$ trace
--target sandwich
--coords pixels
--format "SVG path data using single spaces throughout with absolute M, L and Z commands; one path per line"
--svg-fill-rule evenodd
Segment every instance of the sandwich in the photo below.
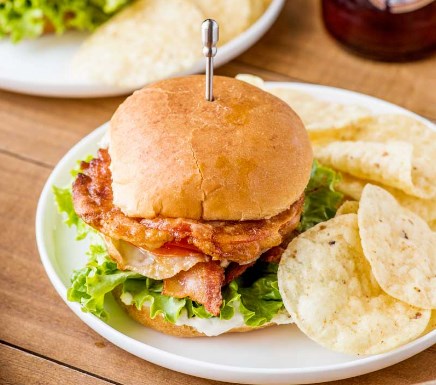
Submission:
M 146 326 L 171 335 L 188 337 L 247 331 L 271 325 L 292 322 L 283 305 L 277 282 L 277 268 L 282 253 L 292 238 L 301 231 L 331 217 L 343 197 L 332 188 L 337 177 L 334 172 L 313 162 L 311 145 L 302 121 L 286 103 L 265 91 L 236 79 L 218 76 L 214 78 L 214 102 L 204 100 L 204 75 L 168 79 L 152 84 L 136 92 L 122 103 L 111 119 L 107 140 L 103 143 L 96 156 L 81 162 L 72 185 L 72 204 L 62 204 L 69 192 L 54 188 L 59 210 L 70 214 L 69 223 L 76 224 L 80 239 L 89 231 L 98 242 L 91 245 L 88 265 L 73 274 L 67 299 L 81 303 L 82 309 L 103 318 L 107 316 L 104 306 L 105 295 L 110 292 L 132 318 Z

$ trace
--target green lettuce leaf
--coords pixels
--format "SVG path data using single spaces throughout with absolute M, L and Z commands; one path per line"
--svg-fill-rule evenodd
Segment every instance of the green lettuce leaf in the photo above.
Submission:
M 186 301 L 185 307 L 187 311 L 188 318 L 195 317 L 193 316 L 201 318 L 208 319 L 213 317 L 213 315 L 208 312 L 203 305 L 197 303 L 187 298 Z
M 121 300 L 128 304 L 134 304 L 139 311 L 145 303 L 150 307 L 150 316 L 153 320 L 158 314 L 162 314 L 167 321 L 174 323 L 176 322 L 186 304 L 186 300 L 167 296 L 161 294 L 162 288 L 162 282 L 141 276 L 139 279 L 127 279 L 123 284 Z
M 67 300 L 80 303 L 81 307 L 84 312 L 89 312 L 103 319 L 107 319 L 107 314 L 104 309 L 104 303 L 105 295 L 113 290 L 114 288 L 123 283 L 130 277 L 141 278 L 139 274 L 129 271 L 121 271 L 117 269 L 116 263 L 109 259 L 105 247 L 100 244 L 92 244 L 87 254 L 89 258 L 87 265 L 83 268 L 74 272 L 71 278 L 72 285 L 67 292 Z
M 237 290 L 237 287 L 233 286 L 230 284 L 222 290 L 223 302 L 220 311 L 220 319 L 227 320 L 231 319 L 235 313 L 235 305 L 237 305 L 240 300 L 240 295 Z
M 116 263 L 111 260 L 103 244 L 91 244 L 88 254 L 89 260 L 85 267 L 74 272 L 71 278 L 71 286 L 67 294 L 68 300 L 80 303 L 83 311 L 91 313 L 105 320 L 108 316 L 104 308 L 105 295 L 111 292 L 118 286 L 122 285 L 121 299 L 127 304 L 134 305 L 139 309 L 146 304 L 150 309 L 150 318 L 154 318 L 161 313 L 167 321 L 175 323 L 185 309 L 187 317 L 209 318 L 213 317 L 203 306 L 187 298 L 179 299 L 162 295 L 162 281 L 148 278 L 134 272 L 118 270 Z M 223 290 L 223 303 L 221 307 L 220 318 L 226 320 L 231 319 L 235 313 L 235 306 L 243 315 L 245 324 L 249 326 L 259 326 L 271 320 L 277 312 L 284 307 L 278 290 L 277 275 L 277 264 L 258 262 L 249 274 L 250 280 L 244 279 L 244 276 L 234 281 Z
M 0 0 L 0 37 L 8 35 L 14 43 L 26 38 L 35 38 L 43 34 L 44 29 L 47 25 L 53 28 L 56 34 L 61 34 L 69 29 L 74 29 L 88 31 L 92 31 L 133 0 Z
M 67 295 L 68 301 L 77 302 L 81 304 L 82 311 L 91 313 L 102 319 L 107 320 L 108 316 L 104 308 L 104 302 L 106 295 L 114 290 L 117 286 L 122 285 L 122 291 L 121 298 L 125 303 L 134 305 L 140 310 L 145 303 L 150 307 L 150 314 L 151 318 L 155 318 L 158 314 L 162 314 L 166 320 L 173 323 L 177 320 L 186 304 L 187 299 L 179 299 L 162 295 L 162 281 L 153 280 L 131 271 L 122 271 L 118 269 L 116 263 L 110 259 L 104 245 L 99 245 L 91 244 L 88 254 L 89 260 L 85 267 L 74 272 L 71 278 L 71 286 L 68 290 Z
M 245 324 L 249 326 L 260 326 L 270 321 L 284 306 L 278 287 L 278 281 L 277 276 L 278 264 L 258 261 L 249 273 L 230 283 L 231 288 L 240 295 L 240 301 L 239 310 L 243 315 Z M 256 278 L 252 282 L 253 274 Z M 250 280 L 247 285 L 246 279 Z
M 341 175 L 330 168 L 323 166 L 318 162 L 314 161 L 311 172 L 310 179 L 305 191 L 305 199 L 302 216 L 298 230 L 303 232 L 321 222 L 326 221 L 334 217 L 339 206 L 343 199 L 343 194 L 335 190 L 335 185 L 340 181 Z
M 70 172 L 71 176 L 75 179 L 77 176 L 82 170 L 81 171 L 81 166 L 82 162 L 84 162 L 89 163 L 94 157 L 94 155 L 88 155 L 85 159 L 77 161 L 76 164 L 76 165 Z
M 56 186 L 52 186 L 52 190 L 54 195 L 55 202 L 57 206 L 58 210 L 64 217 L 64 222 L 68 227 L 75 226 L 76 228 L 76 240 L 81 240 L 85 238 L 89 233 L 97 233 L 89 226 L 80 218 L 79 218 L 74 209 L 72 193 L 71 187 L 71 183 L 68 187 L 62 188 Z M 82 161 L 77 161 L 76 166 L 71 170 L 70 175 L 74 178 L 80 173 L 81 169 L 81 165 Z M 88 162 L 94 157 L 92 155 L 88 155 L 83 161 Z
M 57 207 L 59 212 L 63 214 L 64 218 L 64 223 L 70 227 L 74 225 L 76 228 L 76 239 L 81 240 L 85 238 L 89 233 L 94 231 L 91 227 L 86 224 L 81 218 L 79 218 L 74 209 L 72 196 L 71 187 L 61 188 L 56 186 L 52 186 L 52 189 Z

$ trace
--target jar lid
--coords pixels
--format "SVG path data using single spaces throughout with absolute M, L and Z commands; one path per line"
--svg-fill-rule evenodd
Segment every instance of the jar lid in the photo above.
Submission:
M 375 7 L 381 10 L 387 10 L 392 13 L 401 13 L 410 12 L 422 8 L 436 0 L 369 0 L 370 3 Z

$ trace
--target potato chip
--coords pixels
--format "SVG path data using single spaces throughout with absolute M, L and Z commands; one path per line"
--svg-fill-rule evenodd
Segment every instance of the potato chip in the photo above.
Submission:
M 397 189 L 388 187 L 381 184 L 376 184 L 378 185 L 386 190 L 393 195 L 400 205 L 410 210 L 419 216 L 427 222 L 432 230 L 436 230 L 436 199 L 422 199 L 408 195 Z M 355 200 L 360 200 L 361 195 L 364 187 L 369 182 L 365 180 L 353 177 L 347 174 L 342 174 L 342 178 L 335 187 L 336 190 Z
M 223 45 L 238 35 L 249 27 L 251 19 L 251 9 L 252 5 L 250 0 L 240 0 L 236 1 L 232 0 L 222 0 L 218 1 L 214 0 L 191 0 L 201 11 L 206 17 L 216 20 L 219 25 L 219 45 Z M 199 24 L 197 24 L 197 45 L 198 43 Z
M 267 9 L 271 2 L 271 0 L 250 0 L 251 9 L 250 16 L 250 24 L 256 22 L 265 11 Z
M 266 90 L 286 102 L 299 115 L 306 127 L 312 142 L 325 142 L 329 140 L 344 140 L 352 138 L 355 130 L 358 130 L 361 125 L 372 120 L 369 110 L 360 106 L 335 103 L 316 98 L 305 92 L 290 88 L 266 88 L 263 79 L 257 76 L 246 74 L 238 74 L 236 78 L 258 87 Z
M 410 211 L 400 206 L 393 196 L 383 189 L 367 183 L 363 191 L 359 205 L 358 216 L 359 232 L 361 237 L 364 254 L 370 263 L 375 277 L 380 285 L 388 294 L 409 304 L 426 309 L 436 308 L 436 234 L 431 230 L 426 222 Z
M 436 310 L 432 310 L 431 317 L 426 329 L 423 334 L 426 334 L 436 329 Z
M 436 197 L 436 183 L 432 180 L 427 180 L 424 175 L 416 175 L 417 170 L 413 161 L 413 146 L 409 143 L 401 141 L 394 141 L 385 143 L 356 141 L 342 141 L 338 142 L 332 142 L 323 146 L 318 146 L 314 148 L 314 155 L 321 163 L 357 177 L 381 183 L 390 187 L 394 187 L 410 195 L 422 198 L 429 198 Z
M 249 74 L 237 74 L 235 78 L 238 80 L 243 81 L 247 83 L 262 89 L 264 89 L 264 83 L 263 79 L 257 76 Z
M 359 202 L 357 201 L 353 201 L 347 200 L 339 207 L 335 215 L 336 217 L 341 215 L 355 213 L 353 214 L 357 214 L 359 205 Z
M 365 124 L 361 124 L 359 130 L 354 132 L 349 140 L 356 140 L 380 142 L 384 143 L 394 140 L 405 141 L 411 143 L 414 148 L 414 152 L 418 155 L 424 151 L 434 152 L 436 140 L 436 130 L 433 130 L 425 124 L 407 115 L 391 114 L 385 114 L 376 116 Z
M 204 14 L 191 2 L 187 0 L 139 0 L 126 8 L 103 25 L 83 43 L 73 61 L 73 71 L 76 78 L 89 79 L 125 87 L 139 87 L 149 82 L 158 80 L 187 69 L 203 56 L 199 47 L 199 27 L 205 18 Z
M 369 119 L 364 119 L 354 124 L 346 130 L 341 130 L 333 132 L 325 137 L 313 137 L 317 143 L 319 139 L 327 139 L 320 142 L 325 143 L 331 141 L 346 140 L 359 141 L 369 141 L 385 143 L 394 140 L 410 142 L 414 148 L 414 152 L 416 156 L 429 152 L 435 156 L 434 151 L 434 143 L 436 143 L 436 131 L 424 123 L 408 115 L 396 114 L 382 114 L 378 115 L 374 115 Z
M 355 200 L 359 201 L 364 187 L 368 182 L 368 181 L 350 175 L 345 173 L 341 173 L 341 179 L 335 186 L 336 190 Z
M 427 185 L 435 191 L 436 168 L 428 165 L 436 163 L 436 130 L 432 129 L 427 125 L 407 115 L 389 114 L 376 116 L 373 120 L 362 125 L 359 130 L 354 132 L 351 140 L 359 140 L 380 142 L 385 143 L 394 140 L 404 141 L 413 145 L 413 172 L 412 176 L 416 184 L 423 185 Z
M 372 119 L 369 110 L 360 106 L 348 104 L 342 104 L 330 102 L 314 97 L 304 92 L 288 88 L 272 88 L 267 91 L 283 100 L 292 107 L 301 118 L 305 125 L 312 141 L 324 140 L 327 138 L 335 138 L 341 135 L 341 139 L 347 139 L 349 134 L 353 132 L 357 126 Z
M 408 342 L 419 336 L 425 329 L 430 319 L 430 311 L 411 306 L 384 293 L 372 275 L 369 263 L 364 257 L 360 242 L 356 214 L 346 214 L 317 225 L 294 239 L 283 254 L 278 271 L 279 288 L 286 308 L 300 329 L 312 339 L 324 346 L 339 352 L 355 354 L 375 354 L 390 350 Z

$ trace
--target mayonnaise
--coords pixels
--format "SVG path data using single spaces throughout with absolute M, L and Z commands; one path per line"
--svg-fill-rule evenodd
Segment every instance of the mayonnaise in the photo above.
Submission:
M 182 327 L 184 325 L 193 327 L 198 331 L 205 334 L 207 336 L 216 336 L 225 333 L 232 329 L 245 326 L 243 315 L 238 311 L 239 303 L 235 303 L 235 315 L 229 320 L 222 320 L 217 317 L 206 319 L 196 317 L 188 318 L 186 310 L 184 309 L 175 324 Z M 278 325 L 285 324 L 289 324 L 293 322 L 290 316 L 285 310 L 276 314 L 270 322 Z M 121 297 L 122 302 L 128 305 L 132 305 L 132 297 L 130 293 L 124 293 Z M 150 306 L 150 303 L 146 303 L 142 306 Z
M 238 311 L 239 303 L 235 303 L 235 315 L 229 320 L 222 320 L 216 316 L 208 319 L 204 319 L 196 317 L 188 318 L 185 309 L 175 324 L 177 325 L 185 325 L 194 327 L 198 331 L 208 336 L 216 336 L 225 333 L 232 329 L 246 326 L 244 322 L 243 315 Z M 293 322 L 290 316 L 287 312 L 284 311 L 277 314 L 272 318 L 271 322 L 278 325 L 283 324 L 289 324 Z
M 234 316 L 229 320 L 222 320 L 218 317 L 214 317 L 207 319 L 200 318 L 196 317 L 188 318 L 185 310 L 184 309 L 181 315 L 176 322 L 176 325 L 185 325 L 193 327 L 198 331 L 208 336 L 216 336 L 220 334 L 224 333 L 234 328 L 244 326 L 243 316 L 239 311 L 235 311 Z

